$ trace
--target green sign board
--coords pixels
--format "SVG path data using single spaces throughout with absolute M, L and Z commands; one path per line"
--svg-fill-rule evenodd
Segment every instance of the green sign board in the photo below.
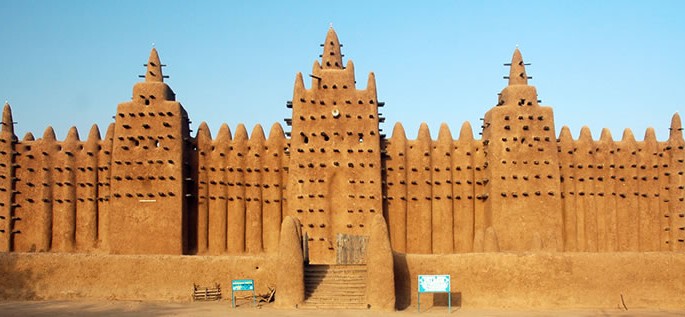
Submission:
M 251 291 L 253 299 L 253 305 L 257 306 L 256 305 L 256 300 L 254 284 L 254 279 L 239 279 L 237 280 L 232 280 L 232 295 L 231 293 L 232 301 L 232 307 L 234 308 L 236 307 L 235 298 L 235 292 L 240 291 Z
M 238 280 L 232 280 L 232 290 L 235 291 L 247 291 L 254 290 L 254 280 L 250 279 L 242 279 Z

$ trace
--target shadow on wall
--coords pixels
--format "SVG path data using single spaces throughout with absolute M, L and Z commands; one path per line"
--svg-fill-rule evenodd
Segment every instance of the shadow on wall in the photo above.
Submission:
M 412 304 L 412 296 L 416 299 L 418 274 L 435 274 L 432 272 L 409 272 L 407 261 L 407 255 L 403 253 L 394 253 L 395 286 L 396 296 L 396 310 L 403 310 L 408 309 Z M 422 307 L 428 308 L 431 307 L 448 307 L 448 293 L 426 293 L 421 296 Z M 455 292 L 453 284 L 452 291 L 449 295 L 451 298 L 451 304 L 453 309 L 462 308 L 462 292 Z
M 411 281 L 406 277 L 409 277 L 409 272 L 407 263 L 406 254 L 396 253 L 393 252 L 394 260 L 394 270 L 396 302 L 396 308 L 399 310 L 403 310 L 410 306 L 411 302 Z
M 433 294 L 433 298 L 432 307 L 449 307 L 448 297 L 448 293 L 437 293 Z M 451 305 L 453 310 L 456 308 L 461 308 L 462 304 L 462 292 L 452 292 L 449 294 L 451 297 Z
M 35 290 L 35 286 L 33 282 L 36 273 L 28 269 L 22 269 L 18 262 L 17 257 L 10 253 L 0 253 L 0 299 L 9 300 L 32 300 L 41 299 L 36 296 Z

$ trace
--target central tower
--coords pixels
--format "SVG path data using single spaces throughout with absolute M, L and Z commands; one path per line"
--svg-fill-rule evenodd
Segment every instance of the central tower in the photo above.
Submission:
M 361 261 L 357 256 L 363 258 L 364 237 L 368 236 L 368 225 L 373 215 L 382 212 L 380 161 L 380 146 L 378 105 L 374 73 L 370 73 L 365 91 L 356 89 L 353 63 L 349 59 L 345 67 L 342 62 L 341 45 L 334 30 L 330 27 L 323 45 L 322 62 L 315 61 L 311 75 L 312 81 L 310 90 L 305 88 L 302 73 L 297 73 L 292 104 L 292 128 L 290 150 L 291 155 L 288 184 L 288 214 L 300 219 L 307 237 L 310 263 L 339 264 Z M 357 244 L 349 241 L 362 241 Z

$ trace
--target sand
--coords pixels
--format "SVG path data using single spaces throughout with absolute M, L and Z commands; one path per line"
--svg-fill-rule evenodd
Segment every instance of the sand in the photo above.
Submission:
M 226 300 L 217 302 L 189 302 L 181 303 L 145 301 L 0 301 L 0 316 L 34 316 L 38 317 L 85 316 L 221 316 L 291 316 L 296 317 L 319 316 L 337 316 L 341 317 L 354 316 L 442 316 L 447 315 L 447 307 L 433 307 L 420 313 L 413 309 L 395 312 L 376 312 L 364 310 L 312 310 L 298 309 L 282 310 L 274 308 L 272 304 L 264 305 L 255 308 L 248 302 L 239 303 L 237 308 L 231 308 L 231 302 Z M 681 310 L 621 310 L 617 309 L 601 310 L 548 310 L 540 311 L 486 310 L 482 309 L 472 310 L 455 308 L 450 315 L 463 317 L 478 316 L 559 316 L 563 317 L 578 316 L 642 316 L 646 317 L 657 316 L 685 316 L 685 309 Z

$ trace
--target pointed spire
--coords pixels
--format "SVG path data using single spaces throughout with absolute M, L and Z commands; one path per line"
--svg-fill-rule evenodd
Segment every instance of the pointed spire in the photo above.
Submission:
M 246 128 L 244 124 L 240 123 L 236 128 L 236 132 L 234 137 L 234 141 L 243 141 L 248 140 L 248 134 Z
M 105 131 L 105 136 L 103 140 L 112 140 L 114 136 L 115 123 L 110 123 L 107 128 L 106 133 Z
M 97 124 L 93 124 L 89 132 L 87 140 L 86 140 L 84 148 L 89 156 L 94 156 L 99 150 L 100 135 L 99 128 Z
M 266 140 L 265 135 L 263 128 L 260 124 L 256 124 L 253 128 L 252 132 L 250 135 L 250 142 L 255 142 L 262 143 Z
M 653 127 L 648 127 L 645 132 L 644 141 L 647 143 L 651 143 L 649 142 L 655 143 L 657 142 L 656 133 Z
M 78 131 L 76 127 L 74 126 L 72 126 L 68 131 L 65 141 L 71 142 L 78 141 L 80 140 Z
M 470 123 L 471 122 L 465 121 L 462 125 L 460 131 L 459 140 L 472 140 L 474 139 L 472 127 Z
M 682 139 L 683 137 L 682 130 L 683 130 L 682 126 L 681 119 L 678 113 L 677 112 L 673 115 L 672 119 L 670 129 L 669 139 Z
M 88 140 L 94 140 L 98 141 L 102 138 L 101 137 L 98 125 L 97 124 L 93 124 L 91 127 L 91 128 L 88 135 Z
M 396 140 L 400 138 L 405 139 L 406 139 L 406 134 L 403 125 L 402 126 L 401 122 L 396 122 L 393 128 L 392 136 L 392 140 Z
M 606 142 L 610 142 L 613 141 L 613 138 L 611 133 L 609 129 L 607 128 L 603 128 L 601 132 L 600 139 L 600 141 Z
M 296 78 L 294 88 L 294 95 L 297 96 L 301 96 L 301 94 L 303 94 L 305 90 L 305 87 L 302 73 L 300 72 L 298 72 L 296 76 Z
M 374 72 L 370 72 L 368 78 L 366 90 L 375 92 L 376 90 L 376 81 Z
M 24 139 L 23 137 L 22 141 L 34 141 L 35 139 L 34 135 L 32 134 L 34 133 L 28 132 L 24 135 Z
M 144 64 L 147 68 L 145 76 L 145 82 L 163 82 L 162 65 L 157 50 L 153 47 L 151 51 L 149 59 L 147 64 Z
M 430 141 L 433 139 L 431 137 L 429 128 L 426 122 L 422 122 L 420 125 L 418 133 L 417 140 L 421 140 Z
M 441 123 L 438 135 L 438 140 L 448 140 L 451 142 L 453 141 L 451 133 L 449 128 L 447 124 L 445 123 Z
M 2 122 L 2 127 L 1 131 L 4 133 L 14 134 L 12 112 L 11 113 L 11 108 L 8 102 L 5 102 L 4 109 L 3 107 Z
M 590 142 L 593 142 L 591 131 L 589 127 L 587 126 L 583 126 L 581 129 L 578 141 Z
M 272 141 L 277 140 L 281 140 L 285 139 L 285 134 L 281 124 L 277 123 L 274 123 L 271 127 L 269 135 L 269 140 Z
M 232 137 L 232 135 L 229 126 L 225 123 L 223 123 L 220 127 L 215 140 L 215 143 L 219 144 L 231 141 Z
M 525 68 L 525 64 L 522 57 L 521 53 L 517 47 L 514 52 L 512 58 L 511 64 L 510 66 L 509 85 L 527 85 L 528 77 Z
M 341 47 L 336 33 L 332 27 L 330 27 L 326 36 L 326 39 L 323 45 L 324 49 L 322 56 L 322 67 L 325 69 L 343 69 L 342 57 L 341 52 Z
M 570 129 L 568 126 L 564 125 L 561 129 L 559 136 L 560 143 L 561 142 L 568 142 L 573 141 L 572 134 Z
M 50 141 L 56 141 L 56 137 L 55 132 L 52 126 L 48 126 L 44 132 L 43 136 L 43 140 Z
M 196 133 L 196 139 L 198 144 L 207 145 L 211 144 L 211 139 L 212 139 L 210 130 L 206 122 L 203 121 L 199 126 Z
M 622 140 L 624 142 L 628 142 L 632 143 L 636 142 L 634 135 L 631 129 L 630 128 L 626 128 L 623 133 Z
M 349 58 L 345 67 L 346 70 L 351 73 L 353 74 L 355 73 L 354 69 L 355 70 L 354 62 L 350 59 Z

